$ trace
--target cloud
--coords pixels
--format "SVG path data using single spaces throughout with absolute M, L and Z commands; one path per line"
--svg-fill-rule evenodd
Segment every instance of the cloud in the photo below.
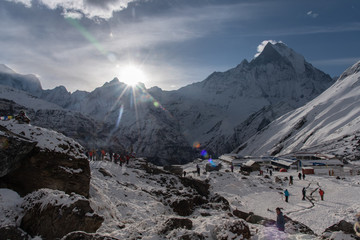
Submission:
M 319 15 L 319 14 L 312 11 L 308 11 L 307 14 L 309 16 L 313 18 L 317 18 Z
M 254 57 L 257 58 L 255 57 L 259 56 L 264 49 L 265 47 L 269 42 L 274 45 L 274 44 L 278 43 L 282 43 L 282 41 L 269 40 L 265 40 L 261 42 L 257 47 L 257 52 Z
M 75 18 L 79 18 L 81 14 L 89 18 L 94 18 L 98 17 L 99 18 L 108 19 L 112 17 L 114 12 L 122 10 L 128 6 L 128 3 L 135 1 L 133 0 L 75 0 L 77 1 L 71 0 L 37 0 L 36 2 L 49 8 L 53 10 L 59 8 L 63 9 L 63 14 L 65 17 L 70 16 L 74 16 Z M 6 0 L 10 2 L 21 3 L 27 7 L 31 7 L 33 2 L 36 0 Z
M 31 1 L 33 0 L 7 0 L 5 1 L 11 2 L 20 3 L 24 5 L 29 8 L 32 6 Z

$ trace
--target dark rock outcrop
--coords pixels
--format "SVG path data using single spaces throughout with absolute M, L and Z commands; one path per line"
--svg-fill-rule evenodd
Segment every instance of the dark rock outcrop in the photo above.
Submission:
M 74 194 L 70 196 L 62 192 L 48 189 L 43 189 L 28 195 L 24 199 L 23 207 L 25 212 L 21 222 L 20 227 L 32 236 L 40 236 L 44 239 L 53 239 L 60 238 L 69 233 L 75 231 L 95 232 L 101 225 L 103 221 L 103 218 L 95 214 L 91 208 L 88 200 L 81 196 Z
M 221 240 L 238 239 L 250 239 L 251 235 L 248 225 L 241 220 L 237 220 L 233 221 L 226 221 L 219 225 L 214 228 L 214 235 L 215 239 Z M 230 236 L 226 233 L 231 232 Z
M 345 233 L 346 234 L 350 234 L 353 239 L 360 240 L 360 237 L 357 237 L 355 232 L 354 229 L 354 224 L 352 223 L 350 223 L 344 220 L 341 220 L 340 222 L 331 226 L 326 229 L 322 235 L 325 238 L 332 233 L 335 232 L 341 231 Z
M 160 234 L 166 234 L 171 231 L 175 229 L 182 228 L 186 229 L 191 230 L 193 226 L 193 224 L 191 220 L 186 218 L 170 218 L 165 222 L 165 226 L 160 232 Z
M 12 189 L 17 192 L 22 196 L 42 188 L 47 188 L 60 190 L 69 193 L 74 192 L 87 197 L 89 196 L 90 172 L 89 164 L 87 159 L 77 159 L 66 154 L 54 152 L 39 152 L 31 156 L 27 156 L 21 160 L 21 165 L 16 169 L 0 179 L 0 186 Z
M 30 237 L 29 235 L 22 230 L 14 226 L 6 226 L 4 227 L 0 227 L 0 239 L 20 240 L 29 239 Z
M 109 237 L 110 236 L 105 236 L 98 234 L 93 234 L 80 231 L 75 231 L 77 232 L 72 232 L 63 237 L 61 240 L 118 240 L 117 238 Z
M 36 147 L 36 142 L 31 141 L 22 136 L 13 133 L 9 131 L 4 127 L 0 125 L 0 131 L 6 134 L 4 136 L 0 136 L 0 177 L 2 177 L 20 166 L 22 159 L 27 158 L 32 152 L 39 151 Z

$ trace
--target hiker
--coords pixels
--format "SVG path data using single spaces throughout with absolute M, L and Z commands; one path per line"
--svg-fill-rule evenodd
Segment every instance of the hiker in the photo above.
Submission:
M 285 202 L 288 202 L 289 195 L 290 195 L 287 189 L 284 191 L 285 198 Z
M 197 163 L 196 167 L 198 175 L 199 177 L 200 175 L 200 168 L 198 164 Z
M 300 172 L 298 175 L 299 180 L 301 180 L 302 176 L 302 174 Z
M 183 171 L 183 176 L 186 177 L 186 171 Z
M 289 185 L 293 185 L 293 176 L 290 176 L 289 179 Z
M 322 202 L 324 199 L 323 200 L 324 195 L 324 192 L 320 187 L 319 192 Z
M 283 214 L 280 209 L 281 208 L 276 208 L 277 218 L 276 223 L 276 227 L 277 227 L 279 231 L 284 231 L 285 229 L 285 220 Z
M 302 196 L 303 196 L 302 200 L 305 200 L 306 194 L 306 189 L 307 188 L 303 187 L 302 192 Z
M 303 180 L 305 180 L 305 173 L 302 174 Z
M 18 122 L 18 123 L 22 124 L 25 123 L 29 124 L 30 123 L 30 119 L 27 116 L 25 112 L 26 111 L 21 110 L 17 116 L 15 116 L 15 118 Z
M 231 163 L 230 169 L 231 167 L 231 172 L 233 172 L 234 168 L 233 163 Z
M 272 176 L 272 170 L 270 170 L 270 176 Z

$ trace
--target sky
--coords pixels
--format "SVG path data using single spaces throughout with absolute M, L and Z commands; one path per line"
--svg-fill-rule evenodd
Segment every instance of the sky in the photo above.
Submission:
M 125 83 L 126 76 L 134 76 L 134 72 L 147 88 L 157 86 L 165 90 L 175 90 L 186 85 L 203 80 L 215 71 L 225 71 L 236 66 L 244 59 L 251 61 L 266 41 L 282 42 L 305 57 L 308 62 L 333 77 L 338 76 L 349 67 L 360 60 L 360 0 L 190 0 L 0 0 L 0 64 L 4 64 L 20 74 L 34 74 L 39 78 L 44 89 L 51 89 L 62 84 L 71 92 L 78 90 L 91 91 L 116 77 Z M 127 75 L 130 65 L 133 75 Z

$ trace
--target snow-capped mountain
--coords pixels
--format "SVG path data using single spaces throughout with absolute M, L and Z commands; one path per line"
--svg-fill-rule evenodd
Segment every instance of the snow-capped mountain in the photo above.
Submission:
M 303 105 L 317 96 L 331 85 L 333 81 L 328 75 L 318 70 L 305 61 L 304 57 L 294 51 L 282 43 L 273 44 L 268 43 L 260 55 L 250 62 L 246 60 L 236 67 L 225 72 L 215 72 L 202 82 L 192 84 L 178 90 L 173 95 L 168 103 L 164 104 L 169 111 L 180 121 L 181 128 L 190 143 L 198 141 L 210 151 L 218 154 L 231 150 L 276 118 L 289 111 Z M 259 117 L 254 119 L 254 114 Z
M 79 112 L 103 124 L 99 131 L 103 134 L 101 138 L 85 146 L 89 148 L 106 147 L 115 151 L 132 149 L 142 156 L 146 156 L 164 165 L 166 162 L 183 163 L 194 160 L 193 142 L 201 145 L 200 150 L 205 149 L 211 154 L 218 155 L 232 150 L 276 118 L 287 112 L 303 105 L 317 96 L 331 85 L 334 81 L 328 75 L 318 70 L 305 61 L 304 57 L 294 51 L 282 43 L 273 44 L 268 43 L 260 55 L 251 61 L 243 60 L 238 66 L 225 72 L 215 72 L 203 81 L 186 86 L 176 91 L 163 91 L 159 88 L 153 88 L 146 90 L 144 85 L 131 89 L 116 78 L 100 87 L 89 93 L 78 91 L 71 93 L 61 86 L 51 90 L 29 91 L 20 84 L 14 84 L 9 80 L 15 74 L 4 72 L 0 80 L 0 84 L 6 85 L 29 92 L 33 95 L 49 102 L 55 103 L 68 111 L 74 111 Z M 76 139 L 80 142 L 86 144 L 84 140 Z M 57 129 L 64 133 L 65 129 Z
M 333 154 L 346 159 L 358 159 L 360 154 L 360 63 L 360 61 L 344 72 L 336 82 L 328 89 L 315 99 L 305 105 L 278 118 L 261 131 L 251 138 L 244 144 L 234 151 L 244 155 L 283 155 L 300 151 L 319 152 Z

